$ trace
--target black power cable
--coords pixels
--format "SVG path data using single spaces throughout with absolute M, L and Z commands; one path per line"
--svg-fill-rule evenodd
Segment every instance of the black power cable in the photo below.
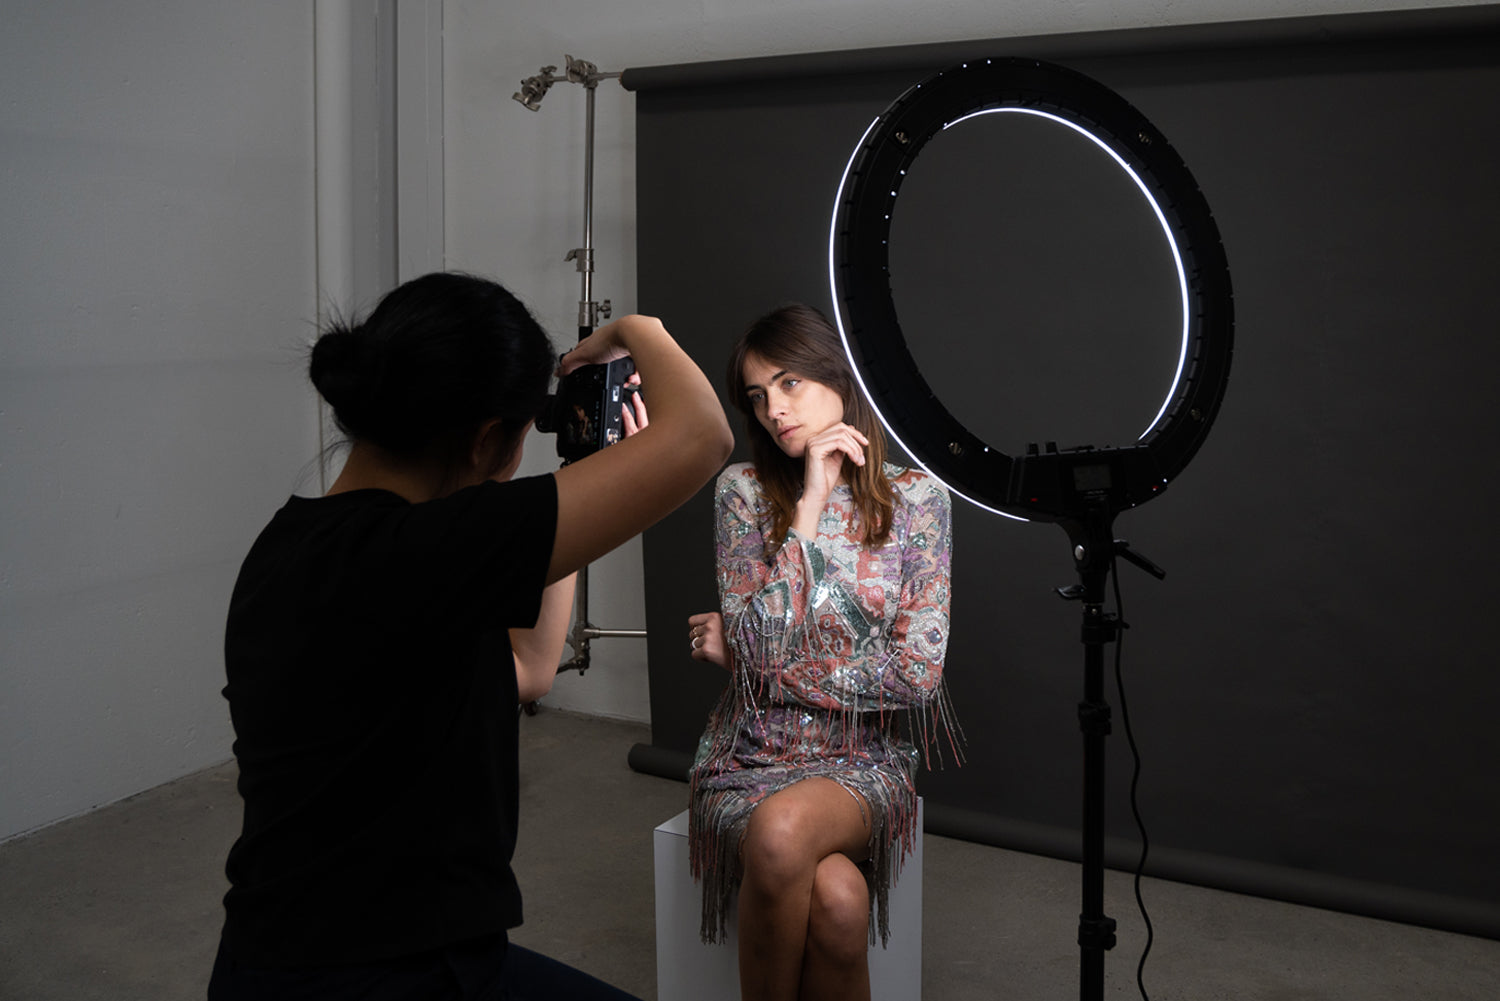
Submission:
M 1124 616 L 1123 602 L 1117 567 L 1112 555 L 1110 571 L 1112 576 L 1117 618 L 1120 628 L 1116 635 L 1115 672 L 1123 729 L 1133 758 L 1133 769 L 1130 787 L 1130 801 L 1132 813 L 1141 839 L 1141 851 L 1135 872 L 1133 885 L 1136 902 L 1146 930 L 1146 939 L 1136 971 L 1137 986 L 1143 1001 L 1150 1001 L 1144 982 L 1144 968 L 1154 941 L 1154 929 L 1142 893 L 1142 878 L 1149 852 L 1150 843 L 1140 809 L 1138 795 L 1139 782 L 1142 770 L 1142 760 L 1130 720 L 1122 669 L 1123 641 L 1124 631 L 1129 628 Z

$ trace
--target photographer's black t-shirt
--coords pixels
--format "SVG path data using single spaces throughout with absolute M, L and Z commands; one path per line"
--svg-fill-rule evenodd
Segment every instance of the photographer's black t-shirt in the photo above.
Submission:
M 521 923 L 521 898 L 510 864 L 517 834 L 517 687 L 507 628 L 535 625 L 556 526 L 556 481 L 547 476 L 469 487 L 445 498 L 414 505 L 387 491 L 365 490 L 312 499 L 294 497 L 272 518 L 244 561 L 230 604 L 225 643 L 227 686 L 245 810 L 243 832 L 229 853 L 224 949 L 241 966 L 286 968 L 364 962 L 422 952 L 505 930 Z

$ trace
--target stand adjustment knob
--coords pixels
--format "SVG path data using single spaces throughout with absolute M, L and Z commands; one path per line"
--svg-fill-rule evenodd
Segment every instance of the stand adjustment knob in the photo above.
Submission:
M 1117 924 L 1114 919 L 1107 917 L 1098 918 L 1080 918 L 1078 941 L 1080 947 L 1107 950 L 1113 948 L 1116 943 L 1115 933 Z
M 1109 705 L 1102 703 L 1081 702 L 1078 706 L 1078 714 L 1081 730 L 1086 734 L 1101 736 L 1108 736 L 1112 731 L 1112 713 Z

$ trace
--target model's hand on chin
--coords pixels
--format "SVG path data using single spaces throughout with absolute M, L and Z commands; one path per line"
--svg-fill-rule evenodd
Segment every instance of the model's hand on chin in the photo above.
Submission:
M 850 425 L 840 422 L 810 437 L 804 451 L 805 468 L 803 494 L 798 503 L 792 526 L 799 533 L 809 538 L 816 537 L 817 523 L 829 495 L 840 480 L 845 457 L 859 467 L 865 464 L 865 448 L 869 443 L 866 436 Z

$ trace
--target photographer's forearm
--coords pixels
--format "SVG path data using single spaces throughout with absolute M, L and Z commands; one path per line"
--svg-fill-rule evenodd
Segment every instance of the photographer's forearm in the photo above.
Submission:
M 580 362 L 607 360 L 615 349 L 632 356 L 651 407 L 650 425 L 625 440 L 558 471 L 558 527 L 550 574 L 556 575 L 577 569 L 647 528 L 688 499 L 716 473 L 733 447 L 733 438 L 718 398 L 707 378 L 658 321 L 647 317 L 628 317 L 595 334 L 601 343 L 579 345 Z
M 571 574 L 548 586 L 543 592 L 540 612 L 536 626 L 529 629 L 510 629 L 509 633 L 514 657 L 520 704 L 536 701 L 550 691 L 564 652 L 574 601 L 576 574 Z
M 676 342 L 658 320 L 645 317 L 628 317 L 621 327 L 619 339 L 634 361 L 643 391 L 649 394 L 653 427 L 659 421 L 682 425 L 674 430 L 701 428 L 707 433 L 703 436 L 711 441 L 714 424 L 722 425 L 725 436 L 732 448 L 732 436 L 713 387 L 696 364 Z

